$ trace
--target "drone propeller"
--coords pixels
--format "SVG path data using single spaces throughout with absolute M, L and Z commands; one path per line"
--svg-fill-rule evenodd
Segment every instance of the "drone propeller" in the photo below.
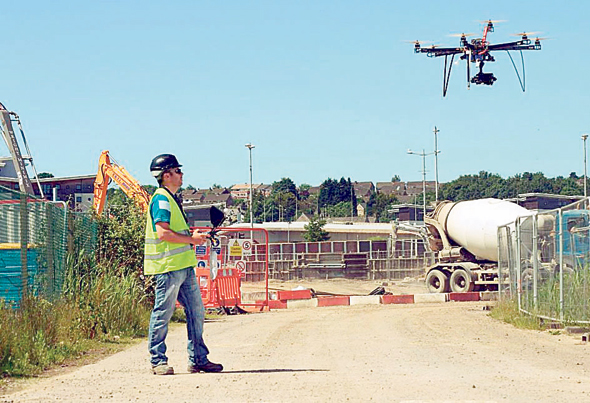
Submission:
M 535 41 L 539 41 L 550 40 L 553 38 L 547 37 L 537 37 L 536 36 Z
M 542 32 L 534 31 L 528 32 L 525 31 L 520 33 L 515 33 L 511 35 L 516 36 L 527 37 L 533 35 L 533 36 L 536 35 L 540 34 Z
M 470 33 L 460 33 L 462 34 L 452 33 L 454 34 L 450 34 L 447 36 L 454 37 L 468 37 L 473 36 L 476 34 Z
M 411 43 L 415 45 L 419 45 L 432 43 L 431 41 L 415 40 L 404 40 L 403 42 L 407 43 Z
M 493 23 L 491 24 L 502 23 L 507 22 L 507 20 L 493 20 L 489 19 L 491 20 L 483 20 L 477 21 L 484 24 Z

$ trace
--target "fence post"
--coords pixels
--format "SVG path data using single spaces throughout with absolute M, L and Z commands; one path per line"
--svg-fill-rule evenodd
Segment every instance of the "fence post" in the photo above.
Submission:
M 563 230 L 564 227 L 563 222 L 563 217 L 562 210 L 563 209 L 559 208 L 558 213 L 558 221 L 559 229 L 558 233 L 559 239 L 559 268 L 560 266 L 559 275 L 559 294 L 560 302 L 559 300 L 560 312 L 560 320 L 563 321 L 564 319 L 564 295 L 563 272 L 563 237 L 564 237 Z
M 26 294 L 28 287 L 28 261 L 27 257 L 28 249 L 28 221 L 27 198 L 28 194 L 20 192 L 20 240 L 21 262 L 21 285 L 22 289 L 21 294 L 21 298 Z
M 74 252 L 74 218 L 73 214 L 68 214 L 67 217 L 67 250 L 69 254 L 73 254 Z
M 522 271 L 521 262 L 521 219 L 522 218 L 518 217 L 515 222 L 515 244 L 516 248 L 515 253 L 515 260 L 514 265 L 516 269 L 517 289 L 517 297 L 518 303 L 517 303 L 519 311 L 522 309 L 521 303 L 522 295 L 522 286 L 521 269 Z
M 535 311 L 538 312 L 539 306 L 538 295 L 539 273 L 538 250 L 538 214 L 536 213 L 532 216 L 533 222 L 533 233 L 532 242 L 533 276 L 533 298 Z
M 47 262 L 47 267 L 50 292 L 52 296 L 55 292 L 55 277 L 54 254 L 55 249 L 53 233 L 54 229 L 53 222 L 53 211 L 54 207 L 50 204 L 46 204 L 44 209 L 47 226 L 46 251 L 45 251 Z

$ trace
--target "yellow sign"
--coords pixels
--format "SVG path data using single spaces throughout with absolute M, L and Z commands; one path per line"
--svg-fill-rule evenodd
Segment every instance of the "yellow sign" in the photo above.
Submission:
M 238 241 L 239 240 L 234 240 L 234 241 L 230 246 L 230 256 L 242 256 L 242 247 Z

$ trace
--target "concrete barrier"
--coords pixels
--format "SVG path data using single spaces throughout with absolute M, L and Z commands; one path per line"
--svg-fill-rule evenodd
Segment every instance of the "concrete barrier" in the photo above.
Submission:
M 288 309 L 309 308 L 314 308 L 318 306 L 318 300 L 317 298 L 313 298 L 311 299 L 291 300 L 287 300 L 287 307 Z
M 491 292 L 488 291 L 484 292 L 480 292 L 480 300 L 483 301 L 494 301 L 498 299 L 498 292 Z
M 381 296 L 379 295 L 368 295 L 366 296 L 350 296 L 350 305 L 377 305 L 381 304 Z
M 318 297 L 318 305 L 319 307 L 326 306 L 346 306 L 350 305 L 350 301 L 349 296 L 328 296 L 326 297 Z
M 382 295 L 381 298 L 381 303 L 384 304 L 413 304 L 414 302 L 414 295 Z
M 453 292 L 449 294 L 449 300 L 452 301 L 479 301 L 480 299 L 480 292 L 476 292 L 456 293 Z
M 446 302 L 448 294 L 442 293 L 434 293 L 432 294 L 415 294 L 414 297 L 414 302 L 417 303 L 435 303 Z

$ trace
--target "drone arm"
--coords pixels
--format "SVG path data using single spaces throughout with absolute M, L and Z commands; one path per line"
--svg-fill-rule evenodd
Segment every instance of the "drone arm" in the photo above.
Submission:
M 453 55 L 458 54 L 463 52 L 463 50 L 459 48 L 416 48 L 415 51 L 417 53 L 426 53 L 428 57 L 435 57 Z
M 521 40 L 521 41 L 491 45 L 488 47 L 489 51 L 510 50 L 540 50 L 540 46 L 536 45 L 530 43 L 530 39 L 525 41 Z

